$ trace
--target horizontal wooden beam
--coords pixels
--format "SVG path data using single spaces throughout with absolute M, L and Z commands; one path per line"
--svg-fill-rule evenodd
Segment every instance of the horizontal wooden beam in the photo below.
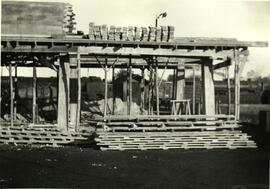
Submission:
M 55 44 L 59 43 L 66 44 L 71 44 L 81 46 L 82 44 L 86 44 L 91 45 L 91 44 L 102 45 L 133 45 L 138 46 L 136 45 L 165 46 L 169 46 L 173 47 L 182 46 L 197 47 L 195 46 L 202 47 L 268 47 L 268 41 L 247 41 L 229 40 L 225 38 L 221 38 L 213 40 L 210 38 L 178 38 L 171 42 L 159 42 L 137 41 L 121 41 L 99 40 L 92 40 L 79 38 L 66 35 L 64 39 L 58 39 L 38 37 L 32 37 L 10 36 L 6 36 L 2 35 L 1 41 L 4 42 L 14 41 L 27 43 L 31 42 L 40 43 L 51 43 Z

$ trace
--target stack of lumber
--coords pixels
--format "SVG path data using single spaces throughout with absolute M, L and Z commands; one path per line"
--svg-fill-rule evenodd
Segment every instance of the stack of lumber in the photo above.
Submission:
M 248 135 L 238 130 L 239 125 L 236 121 L 234 116 L 220 115 L 207 116 L 205 115 L 192 115 L 170 116 L 160 116 L 139 116 L 135 117 L 129 116 L 106 117 L 96 123 L 96 132 L 97 136 L 95 140 L 98 146 L 103 150 L 121 150 L 136 149 L 140 150 L 155 149 L 171 149 L 181 148 L 185 149 L 200 148 L 210 149 L 213 148 L 252 148 L 257 146 L 252 140 L 250 140 Z
M 51 126 L 47 125 L 49 126 L 31 127 L 25 127 L 27 126 L 21 127 L 0 127 L 0 143 L 10 144 L 35 145 L 57 146 L 62 145 L 68 145 L 80 143 L 87 143 L 89 138 L 89 134 L 80 132 L 70 131 L 61 131 L 54 126 Z
M 75 15 L 71 5 L 67 3 L 49 2 L 42 2 L 8 1 L 2 1 L 2 35 L 6 35 L 35 36 L 44 36 L 49 37 L 55 35 L 71 34 L 74 33 L 76 23 L 75 20 Z
M 94 139 L 101 150 L 141 150 L 160 149 L 164 150 L 171 149 L 196 149 L 201 148 L 205 149 L 224 148 L 234 149 L 239 148 L 256 148 L 256 144 L 251 140 L 250 140 L 248 135 L 239 131 L 210 131 L 206 132 L 149 132 L 145 133 L 131 132 L 119 132 L 115 133 L 103 132 L 99 132 L 98 137 Z
M 132 26 L 126 27 L 110 26 L 110 28 L 108 32 L 108 27 L 105 25 L 100 26 L 96 25 L 92 22 L 90 22 L 89 27 L 89 39 L 92 40 L 100 40 L 100 39 L 104 40 L 127 41 L 140 41 L 161 42 L 170 42 L 174 40 L 174 27 L 172 26 L 150 27 L 136 27 Z

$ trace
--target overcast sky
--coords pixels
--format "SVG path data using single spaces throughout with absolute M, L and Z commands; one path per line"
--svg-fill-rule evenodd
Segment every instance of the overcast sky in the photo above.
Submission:
M 77 29 L 82 30 L 86 33 L 88 32 L 88 26 L 89 22 L 94 22 L 98 25 L 104 24 L 120 26 L 147 26 L 154 25 L 155 15 L 165 11 L 168 13 L 166 18 L 160 19 L 159 25 L 171 25 L 175 26 L 175 36 L 180 37 L 222 37 L 237 38 L 238 40 L 257 41 L 270 41 L 270 1 L 224 1 L 220 0 L 216 1 L 212 0 L 206 1 L 174 0 L 64 0 L 58 0 L 58 2 L 68 2 L 73 5 L 73 8 L 76 15 Z M 270 75 L 270 47 L 266 48 L 250 48 L 250 52 L 249 61 L 244 70 L 244 77 L 251 68 L 262 76 Z

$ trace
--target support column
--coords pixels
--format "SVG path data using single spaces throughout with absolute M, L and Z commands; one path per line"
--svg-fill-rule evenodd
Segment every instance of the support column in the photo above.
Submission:
M 17 71 L 17 66 L 18 66 L 16 62 L 14 69 L 15 69 L 14 84 L 14 120 L 16 123 L 17 119 L 17 109 L 18 93 L 18 88 L 17 90 L 18 85 L 16 84 L 18 84 Z
M 176 75 L 177 75 L 176 78 L 176 100 L 180 100 L 184 99 L 185 85 L 185 70 L 184 63 L 180 62 L 178 64 Z
M 59 67 L 58 76 L 58 116 L 57 121 L 58 119 L 58 128 L 60 128 L 62 130 L 66 130 L 68 129 L 69 117 L 69 88 L 70 70 L 69 63 L 67 57 L 61 56 L 60 57 Z
M 10 119 L 11 127 L 13 127 L 14 123 L 14 117 L 13 112 L 14 114 L 13 109 L 14 111 L 13 107 L 14 109 L 13 94 L 14 96 L 13 91 L 13 84 L 12 69 L 12 64 L 13 63 L 9 62 L 9 74 L 10 90 Z
M 192 98 L 192 113 L 195 114 L 195 110 L 196 96 L 196 82 L 195 71 L 195 67 L 193 67 L 193 83 Z
M 142 76 L 140 84 L 140 104 L 141 114 L 143 113 L 144 109 L 144 105 L 145 101 L 144 103 L 145 97 L 145 77 L 144 68 L 142 68 L 141 71 L 141 76 Z
M 112 106 L 112 115 L 114 115 L 115 109 L 115 96 L 114 92 L 115 84 L 115 68 L 113 65 L 112 72 L 112 95 L 113 99 Z
M 132 80 L 133 82 L 132 72 L 131 57 L 129 59 L 129 108 L 128 106 L 129 110 L 128 108 L 129 115 L 131 115 L 132 99 Z
M 227 101 L 228 107 L 227 114 L 230 115 L 231 113 L 231 88 L 230 77 L 229 68 L 231 67 L 227 66 L 226 68 L 227 82 L 227 93 L 228 93 L 227 97 Z
M 33 66 L 33 89 L 32 87 L 33 92 L 31 93 L 33 93 L 32 104 L 32 123 L 35 124 L 37 123 L 37 75 L 36 66 Z
M 213 71 L 213 67 L 212 60 L 210 59 L 206 59 L 202 64 L 202 83 L 203 101 L 203 106 L 204 114 L 207 115 L 215 115 L 215 93 L 214 84 Z
M 77 121 L 78 97 L 78 79 L 77 62 L 77 58 L 75 57 L 71 57 L 69 58 L 70 64 L 70 125 L 69 125 L 72 130 L 75 130 L 76 125 Z
M 107 79 L 108 81 L 107 74 L 107 66 L 108 68 L 107 63 L 107 56 L 105 59 L 105 70 L 104 68 L 105 76 L 105 87 L 104 102 L 104 116 L 107 116 L 107 109 L 108 97 L 107 95 L 108 91 L 107 93 L 108 89 L 108 83 Z
M 159 112 L 159 89 L 158 74 L 158 69 L 157 60 L 154 61 L 156 62 L 155 69 L 155 89 L 156 93 L 155 91 L 156 95 L 156 113 L 157 115 L 161 114 Z
M 77 56 L 77 79 L 78 77 L 77 81 L 78 87 L 77 92 L 78 90 L 77 102 L 78 100 L 77 105 L 77 109 L 76 113 L 77 117 L 76 120 L 75 131 L 78 131 L 79 129 L 81 114 L 81 67 L 80 54 L 78 51 Z
M 235 112 L 234 110 L 235 116 L 235 117 L 238 121 L 240 117 L 240 83 L 239 66 L 239 55 L 237 51 L 235 49 L 234 54 L 235 68 L 234 72 L 235 70 L 234 81 L 235 88 L 234 93 L 235 93 L 234 100 L 234 106 Z

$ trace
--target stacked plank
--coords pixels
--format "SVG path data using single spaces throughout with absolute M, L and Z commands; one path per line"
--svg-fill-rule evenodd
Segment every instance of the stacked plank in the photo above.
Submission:
M 113 25 L 109 27 L 106 25 L 99 26 L 94 24 L 95 23 L 91 22 L 89 24 L 89 33 L 88 38 L 91 40 L 108 40 L 113 41 L 111 40 L 120 41 L 140 41 L 161 42 L 171 42 L 174 38 L 174 27 L 172 26 L 150 27 L 136 27 L 132 26 L 126 27 L 121 27 L 113 26 Z
M 231 149 L 238 148 L 253 148 L 257 145 L 252 141 L 248 135 L 238 130 L 239 126 L 234 116 L 220 115 L 211 116 L 199 115 L 182 115 L 180 116 L 139 116 L 135 117 L 129 116 L 107 117 L 102 121 L 101 119 L 96 125 L 96 132 L 97 136 L 95 140 L 98 146 L 103 150 L 122 150 L 135 149 L 139 150 L 158 149 L 174 149 L 181 148 L 185 149 L 200 148 L 210 149 L 213 148 L 227 148 Z
M 141 150 L 160 149 L 164 150 L 171 149 L 196 149 L 201 148 L 205 149 L 224 148 L 234 149 L 239 148 L 256 148 L 256 144 L 251 140 L 250 141 L 248 135 L 239 131 L 210 131 L 206 132 L 153 132 L 149 133 L 127 132 L 120 132 L 116 133 L 102 132 L 98 133 L 98 137 L 94 139 L 101 150 Z
M 85 133 L 78 132 L 72 131 L 61 131 L 54 127 L 49 127 L 44 126 L 46 127 L 35 128 L 27 127 L 0 127 L 0 143 L 10 144 L 35 145 L 57 146 L 64 145 L 70 145 L 76 143 L 87 143 L 89 138 L 89 134 Z
M 70 34 L 74 32 L 76 24 L 75 19 L 75 15 L 71 5 L 67 3 L 47 2 L 41 2 L 7 1 L 3 1 L 2 4 L 2 35 L 20 35 L 50 36 L 57 35 Z

